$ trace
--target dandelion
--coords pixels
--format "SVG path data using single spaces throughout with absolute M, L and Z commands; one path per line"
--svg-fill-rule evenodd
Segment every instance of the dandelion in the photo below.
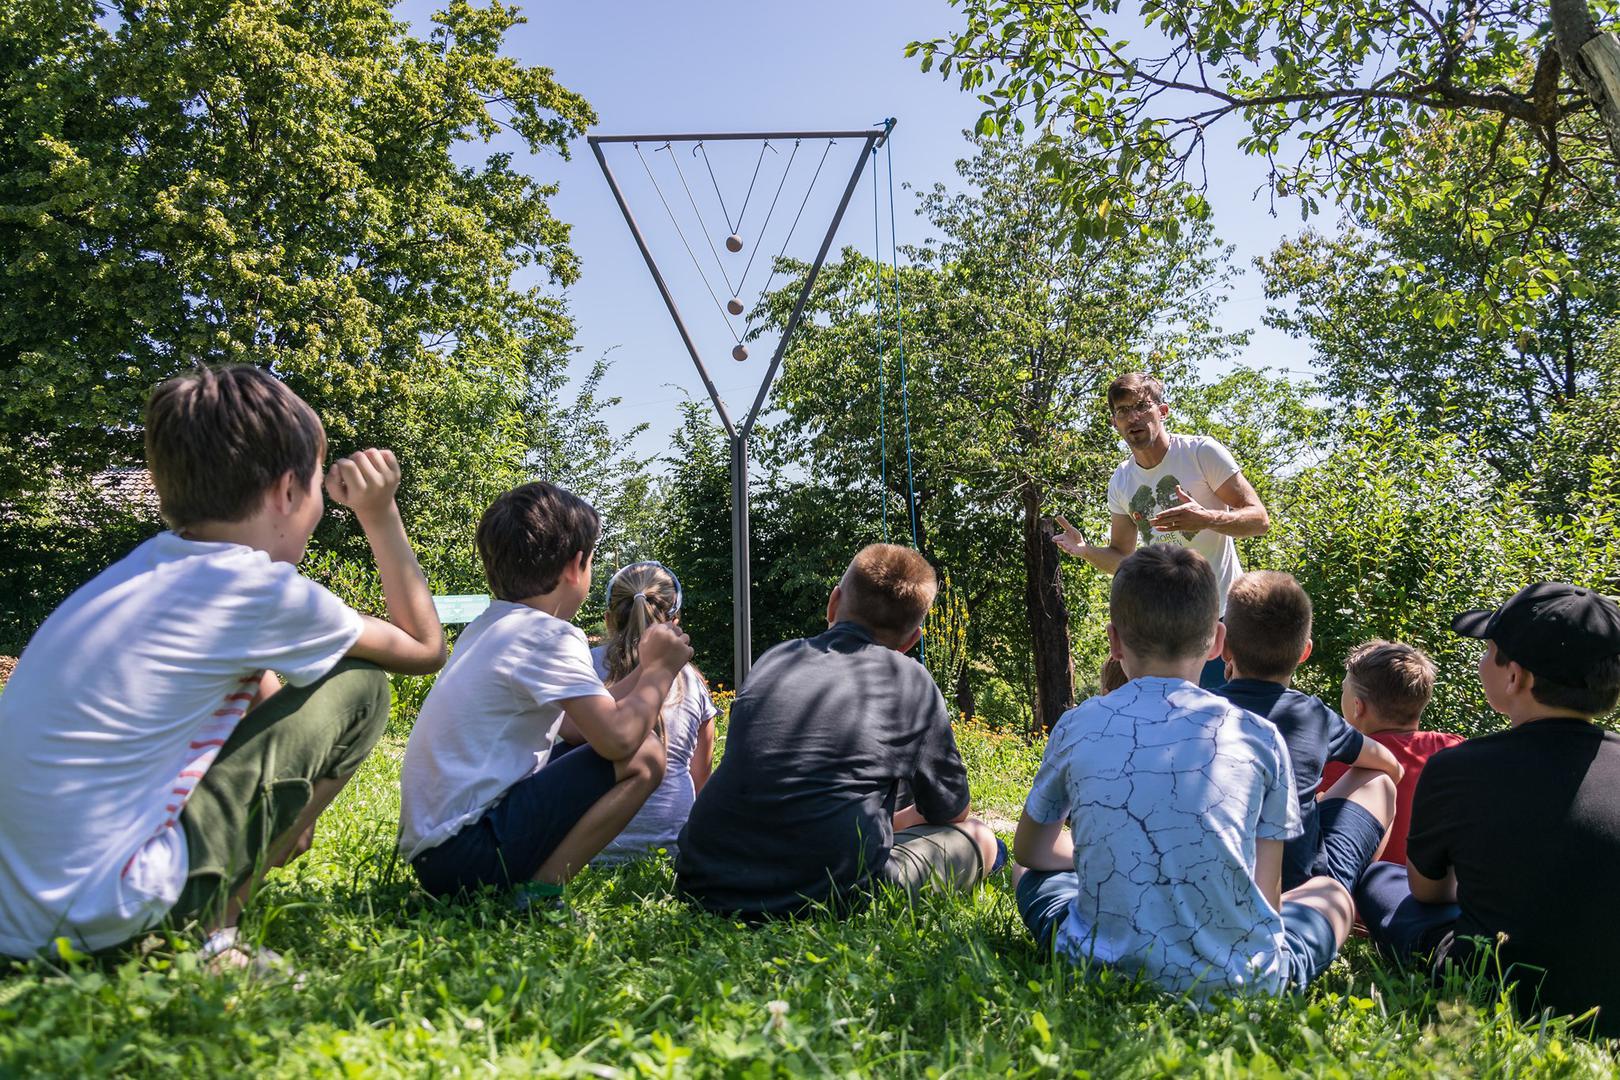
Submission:
M 768 1029 L 773 1030 L 779 1030 L 786 1026 L 786 1017 L 789 1010 L 789 1005 L 786 1001 L 777 999 L 767 1002 L 766 1007 L 769 1014 Z

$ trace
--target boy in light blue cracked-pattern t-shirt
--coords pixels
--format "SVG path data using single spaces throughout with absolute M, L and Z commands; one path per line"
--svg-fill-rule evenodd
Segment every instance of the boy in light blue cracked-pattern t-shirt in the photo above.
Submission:
M 1054 728 L 1017 830 L 1013 854 L 1025 871 L 1016 888 L 1020 911 L 1037 940 L 1073 960 L 1100 962 L 1193 997 L 1250 990 L 1271 993 L 1302 987 L 1328 967 L 1348 932 L 1354 908 L 1347 890 L 1329 877 L 1313 878 L 1284 896 L 1280 886 L 1282 843 L 1302 831 L 1287 748 L 1274 724 L 1194 685 L 1200 666 L 1222 648 L 1216 579 L 1207 561 L 1188 549 L 1163 545 L 1138 551 L 1122 563 L 1112 586 L 1110 644 L 1132 681 L 1107 696 L 1091 699 L 1065 714 Z

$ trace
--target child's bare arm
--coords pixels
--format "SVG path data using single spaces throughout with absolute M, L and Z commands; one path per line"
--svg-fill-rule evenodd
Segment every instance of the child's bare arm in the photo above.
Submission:
M 563 710 L 589 745 L 601 756 L 613 761 L 623 760 L 636 751 L 647 737 L 677 674 L 691 658 L 692 652 L 686 635 L 672 624 L 655 624 L 643 634 L 640 650 L 639 678 L 625 697 L 593 696 L 568 699 L 562 702 Z
M 332 500 L 351 509 L 364 530 L 378 567 L 388 614 L 387 621 L 363 615 L 362 633 L 348 655 L 377 663 L 386 670 L 407 674 L 428 674 L 441 669 L 447 656 L 442 629 L 432 601 L 432 594 L 407 537 L 394 497 L 402 471 L 392 451 L 369 449 L 332 463 L 325 486 Z
M 1282 840 L 1256 839 L 1256 866 L 1254 876 L 1254 881 L 1274 910 L 1280 911 L 1282 890 L 1281 885 L 1283 853 L 1284 845 Z
M 1414 899 L 1424 903 L 1448 904 L 1457 902 L 1457 885 L 1454 867 L 1448 868 L 1445 877 L 1438 879 L 1430 878 L 1418 871 L 1409 860 L 1407 865 L 1408 873 L 1408 885 Z
M 1021 865 L 1031 870 L 1052 871 L 1074 870 L 1075 866 L 1072 834 L 1064 828 L 1062 822 L 1047 824 L 1036 822 L 1025 810 L 1021 815 L 1015 831 L 1012 856 Z
M 715 724 L 712 719 L 698 727 L 689 765 L 689 772 L 693 782 L 694 792 L 700 792 L 712 773 L 715 742 Z
M 1387 748 L 1372 738 L 1364 738 L 1361 751 L 1352 764 L 1353 767 L 1370 769 L 1383 772 L 1389 776 L 1393 782 L 1399 784 L 1404 774 L 1404 768 Z

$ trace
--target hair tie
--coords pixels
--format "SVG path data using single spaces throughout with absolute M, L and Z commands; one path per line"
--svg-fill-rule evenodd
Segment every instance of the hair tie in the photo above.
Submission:
M 646 603 L 647 599 L 645 592 L 638 591 L 633 596 L 632 600 L 640 600 Z

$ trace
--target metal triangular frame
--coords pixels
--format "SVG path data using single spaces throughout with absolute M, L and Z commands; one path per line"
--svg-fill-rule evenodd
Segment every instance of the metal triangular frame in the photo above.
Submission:
M 752 665 L 751 630 L 751 569 L 749 553 L 748 444 L 756 422 L 858 182 L 873 151 L 887 140 L 896 122 L 891 118 L 880 128 L 856 131 L 827 131 L 621 135 L 589 136 L 587 140 L 654 280 L 728 436 L 730 447 L 733 560 L 734 688 L 740 688 Z M 603 152 L 603 144 L 630 143 L 681 143 L 791 139 L 818 140 L 860 140 L 864 142 L 842 196 L 782 333 L 751 408 L 741 424 L 734 423 L 712 379 Z

